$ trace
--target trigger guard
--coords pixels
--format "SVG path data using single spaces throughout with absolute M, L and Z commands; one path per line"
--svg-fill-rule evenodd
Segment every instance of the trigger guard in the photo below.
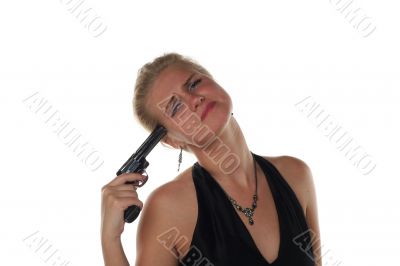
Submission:
M 148 175 L 146 171 L 147 170 L 143 170 L 142 175 L 146 176 L 145 177 L 142 182 L 139 181 L 136 186 L 138 187 L 142 187 L 147 181 L 148 179 Z

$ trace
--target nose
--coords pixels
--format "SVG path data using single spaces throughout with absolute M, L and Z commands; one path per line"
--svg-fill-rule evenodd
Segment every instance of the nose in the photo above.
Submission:
M 188 101 L 190 105 L 190 109 L 194 112 L 196 112 L 198 108 L 205 100 L 204 96 L 196 95 L 190 95 Z

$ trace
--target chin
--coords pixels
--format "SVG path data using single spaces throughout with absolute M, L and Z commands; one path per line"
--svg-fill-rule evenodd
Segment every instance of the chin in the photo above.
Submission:
M 216 112 L 214 112 L 208 117 L 203 121 L 203 124 L 207 125 L 211 131 L 215 133 L 216 136 L 219 136 L 221 133 L 227 126 L 231 121 L 232 116 L 231 115 L 230 109 L 225 109 L 227 110 L 216 110 Z

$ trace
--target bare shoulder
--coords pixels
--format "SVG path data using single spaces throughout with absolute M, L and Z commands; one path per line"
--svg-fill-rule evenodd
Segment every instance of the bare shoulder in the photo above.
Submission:
M 278 157 L 263 157 L 273 163 L 280 173 L 284 177 L 295 192 L 299 199 L 305 211 L 305 215 L 308 226 L 312 233 L 314 257 L 316 258 L 316 265 L 322 265 L 321 254 L 321 248 L 320 233 L 318 213 L 317 195 L 311 170 L 307 164 L 301 159 L 290 156 L 282 156 Z
M 292 176 L 298 180 L 301 179 L 305 179 L 310 178 L 310 175 L 311 171 L 308 165 L 302 160 L 298 158 L 292 156 L 286 155 L 282 156 L 278 156 L 274 157 L 263 156 L 265 157 L 262 157 L 270 161 L 281 173 L 283 172 Z
M 191 207 L 188 203 L 196 197 L 194 185 L 191 176 L 191 168 L 188 168 L 180 174 L 173 180 L 166 183 L 155 189 L 149 196 L 144 203 L 143 212 L 161 212 L 164 214 L 172 214 L 170 215 L 164 215 L 159 219 L 165 220 L 166 224 L 172 223 L 176 225 L 180 223 L 180 221 L 184 221 L 183 216 L 190 211 Z
M 145 201 L 138 226 L 136 240 L 136 261 L 137 265 L 176 265 L 177 259 L 179 255 L 176 249 L 177 240 L 179 240 L 182 233 L 187 234 L 187 228 L 189 223 L 195 223 L 196 204 L 190 204 L 196 201 L 196 194 L 192 192 L 196 189 L 191 181 L 191 170 L 187 169 L 175 179 L 160 186 L 151 193 Z
M 291 156 L 286 155 L 282 156 L 275 156 L 277 157 L 263 156 L 263 157 L 273 164 L 294 191 L 302 206 L 305 213 L 310 199 L 309 195 L 313 189 L 313 179 L 311 171 L 308 165 L 302 160 L 298 158 Z

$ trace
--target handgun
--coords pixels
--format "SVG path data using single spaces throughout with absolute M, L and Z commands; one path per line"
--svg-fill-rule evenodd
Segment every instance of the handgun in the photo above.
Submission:
M 146 159 L 146 157 L 161 139 L 164 137 L 167 132 L 166 128 L 161 125 L 157 125 L 155 128 L 147 138 L 137 150 L 136 152 L 132 154 L 128 160 L 123 164 L 116 174 L 118 176 L 124 173 L 139 173 L 141 174 L 146 173 L 145 178 L 142 182 L 140 181 L 129 181 L 125 184 L 133 184 L 134 186 L 141 187 L 146 183 L 148 178 L 147 174 L 145 170 L 149 165 L 149 163 Z M 134 205 L 130 205 L 124 212 L 124 218 L 125 222 L 130 223 L 134 221 L 138 216 L 141 210 L 138 206 Z

